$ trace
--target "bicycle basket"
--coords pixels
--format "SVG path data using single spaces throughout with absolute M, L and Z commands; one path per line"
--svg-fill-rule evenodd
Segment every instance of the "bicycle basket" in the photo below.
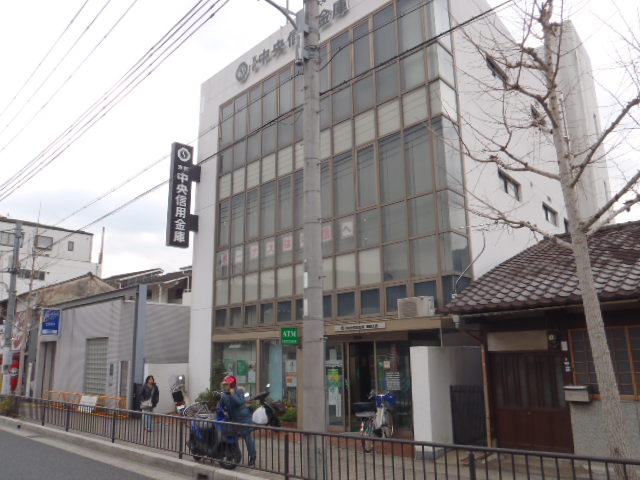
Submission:
M 396 404 L 396 397 L 394 394 L 390 393 L 386 393 L 384 394 L 380 394 L 376 395 L 376 403 L 377 407 L 382 408 L 384 402 L 388 407 L 394 407 Z
M 357 414 L 359 413 L 374 412 L 376 411 L 376 407 L 374 402 L 353 402 L 352 407 L 353 413 Z

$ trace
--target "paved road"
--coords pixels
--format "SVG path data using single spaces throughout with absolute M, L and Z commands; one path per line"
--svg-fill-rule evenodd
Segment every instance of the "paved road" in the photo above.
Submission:
M 0 428 L 0 477 L 4 479 L 20 479 L 29 480 L 33 479 L 64 480 L 134 480 L 184 479 L 188 478 L 141 465 L 106 456 L 101 453 L 76 447 L 70 447 L 33 432 Z

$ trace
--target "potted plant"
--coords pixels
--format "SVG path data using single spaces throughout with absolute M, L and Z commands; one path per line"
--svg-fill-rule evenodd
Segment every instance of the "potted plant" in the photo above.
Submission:
M 283 428 L 288 428 L 297 429 L 297 408 L 292 406 L 287 406 L 284 414 L 280 417 L 281 423 Z

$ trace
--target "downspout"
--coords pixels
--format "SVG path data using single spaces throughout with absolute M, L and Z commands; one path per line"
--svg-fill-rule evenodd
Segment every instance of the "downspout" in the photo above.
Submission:
M 145 357 L 144 346 L 145 335 L 147 315 L 147 284 L 139 284 L 137 287 L 135 305 L 133 332 L 133 338 L 132 363 L 131 370 L 133 374 L 133 387 L 129 404 L 133 410 L 138 410 L 139 406 L 139 392 L 141 391 L 144 381 L 144 361 Z

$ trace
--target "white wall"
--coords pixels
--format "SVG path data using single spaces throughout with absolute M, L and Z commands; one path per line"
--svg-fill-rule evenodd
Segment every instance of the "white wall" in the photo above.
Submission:
M 444 443 L 453 443 L 452 417 L 451 413 L 450 390 L 450 385 L 483 385 L 480 347 L 410 347 L 413 416 L 414 422 L 414 439 L 418 441 Z
M 174 413 L 175 407 L 170 389 L 170 377 L 180 375 L 186 375 L 188 368 L 188 363 L 173 363 L 171 364 L 145 364 L 144 371 L 145 380 L 148 375 L 152 375 L 155 379 L 159 390 L 159 402 L 153 413 L 165 414 Z M 187 398 L 187 403 L 195 397 L 196 394 Z

